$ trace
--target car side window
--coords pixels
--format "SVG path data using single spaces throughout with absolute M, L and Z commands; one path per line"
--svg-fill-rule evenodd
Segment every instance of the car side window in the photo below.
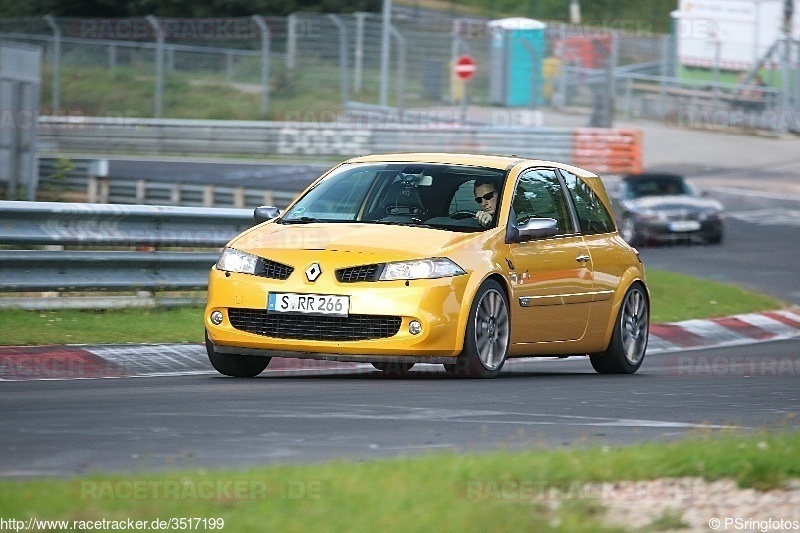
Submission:
M 520 177 L 516 187 L 512 206 L 519 225 L 523 224 L 531 218 L 554 218 L 558 223 L 558 236 L 575 233 L 569 208 L 560 182 L 553 169 L 535 169 L 525 173 Z
M 603 203 L 594 191 L 582 180 L 572 173 L 561 170 L 572 199 L 581 228 L 583 234 L 597 234 L 613 232 L 615 228 L 613 218 Z

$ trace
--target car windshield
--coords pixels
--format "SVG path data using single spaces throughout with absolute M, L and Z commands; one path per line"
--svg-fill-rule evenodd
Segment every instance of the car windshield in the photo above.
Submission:
M 627 181 L 627 192 L 626 196 L 629 198 L 637 198 L 647 196 L 666 196 L 692 194 L 683 179 L 675 177 L 655 177 L 653 178 L 640 178 Z
M 496 226 L 496 215 L 484 228 L 474 216 L 483 207 L 476 199 L 475 187 L 477 182 L 481 192 L 494 188 L 497 194 L 496 205 L 499 205 L 505 173 L 501 170 L 459 165 L 406 163 L 361 163 L 343 165 L 322 179 L 291 207 L 278 221 L 283 224 L 297 224 L 321 222 L 352 222 L 430 227 L 463 232 L 479 231 Z

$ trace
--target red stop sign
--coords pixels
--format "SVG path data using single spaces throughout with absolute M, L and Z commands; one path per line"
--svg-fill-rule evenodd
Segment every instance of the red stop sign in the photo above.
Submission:
M 475 60 L 469 55 L 462 55 L 457 58 L 454 68 L 456 75 L 460 78 L 465 81 L 469 80 L 474 74 L 476 70 Z

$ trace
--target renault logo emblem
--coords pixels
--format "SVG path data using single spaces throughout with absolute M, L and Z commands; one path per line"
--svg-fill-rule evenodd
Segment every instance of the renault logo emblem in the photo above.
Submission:
M 313 263 L 305 270 L 305 274 L 307 278 L 310 282 L 314 282 L 321 275 L 322 271 L 321 266 L 317 263 Z

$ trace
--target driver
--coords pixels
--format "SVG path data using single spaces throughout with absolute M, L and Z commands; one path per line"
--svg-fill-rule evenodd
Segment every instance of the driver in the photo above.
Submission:
M 486 227 L 491 224 L 493 218 L 496 210 L 498 197 L 497 191 L 494 182 L 477 179 L 474 186 L 475 201 L 482 207 L 474 216 L 482 227 Z

